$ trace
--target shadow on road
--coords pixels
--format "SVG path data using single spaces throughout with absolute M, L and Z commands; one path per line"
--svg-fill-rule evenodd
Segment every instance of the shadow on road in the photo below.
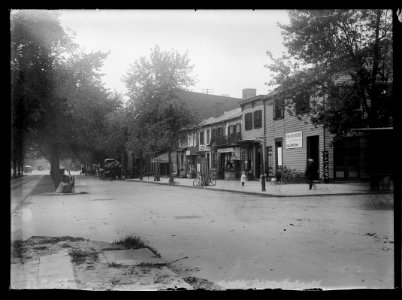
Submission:
M 31 195 L 36 195 L 45 193 L 54 192 L 55 190 L 55 188 L 52 179 L 50 175 L 44 175 L 43 177 L 38 183 L 33 190 L 32 189 Z

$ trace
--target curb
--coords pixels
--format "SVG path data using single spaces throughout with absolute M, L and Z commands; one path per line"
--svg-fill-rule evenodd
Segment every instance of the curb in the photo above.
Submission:
M 170 186 L 200 189 L 215 191 L 219 191 L 235 193 L 241 194 L 261 196 L 264 197 L 308 197 L 321 196 L 319 197 L 326 196 L 349 196 L 354 195 L 385 194 L 393 194 L 393 192 L 371 192 L 369 191 L 365 192 L 343 193 L 310 194 L 295 195 L 275 194 L 269 194 L 261 192 L 242 191 L 223 189 L 218 188 L 202 187 L 193 186 L 177 184 L 174 184 Z M 151 181 L 145 181 L 137 179 L 125 179 L 125 181 L 128 181 L 144 183 L 164 185 L 170 185 L 167 183 Z

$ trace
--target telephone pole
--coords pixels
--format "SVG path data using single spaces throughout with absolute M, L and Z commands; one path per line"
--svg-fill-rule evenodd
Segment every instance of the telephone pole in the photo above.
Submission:
M 213 89 L 203 89 L 203 91 L 206 91 L 206 94 L 209 94 L 209 91 L 213 91 Z

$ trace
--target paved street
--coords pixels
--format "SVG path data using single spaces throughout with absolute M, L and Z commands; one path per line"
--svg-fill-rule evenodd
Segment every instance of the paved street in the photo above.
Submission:
M 53 195 L 35 194 L 28 197 L 12 216 L 12 239 L 26 239 L 32 236 L 70 236 L 110 242 L 131 234 L 142 236 L 161 254 L 164 260 L 171 261 L 184 258 L 172 264 L 178 273 L 206 279 L 224 288 L 283 288 L 288 289 L 311 288 L 335 289 L 342 288 L 393 288 L 393 211 L 375 206 L 379 198 L 389 195 L 365 195 L 298 197 L 265 197 L 199 189 L 126 181 L 102 181 L 95 177 L 76 176 L 76 191 L 89 193 L 76 195 Z

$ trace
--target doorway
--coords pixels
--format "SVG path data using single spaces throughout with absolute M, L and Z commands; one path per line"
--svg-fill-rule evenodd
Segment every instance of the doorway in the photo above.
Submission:
M 359 178 L 360 174 L 360 145 L 358 137 L 346 137 L 334 144 L 334 165 L 335 179 L 340 180 L 355 180 Z
M 261 161 L 262 163 L 261 154 L 261 146 L 257 146 L 256 148 L 255 165 L 255 177 L 256 179 L 260 178 L 261 170 Z
M 282 138 L 276 138 L 275 141 L 275 169 L 278 170 L 278 168 L 282 167 L 283 157 L 282 158 L 283 153 L 282 146 Z
M 273 173 L 273 161 L 272 146 L 268 146 L 266 149 L 267 153 L 266 158 L 267 156 L 267 174 L 268 178 L 270 178 L 274 176 Z
M 318 180 L 319 176 L 318 171 L 317 173 L 319 166 L 319 136 L 317 135 L 315 136 L 311 136 L 307 137 L 307 159 L 313 159 L 315 168 L 314 173 L 314 180 Z

